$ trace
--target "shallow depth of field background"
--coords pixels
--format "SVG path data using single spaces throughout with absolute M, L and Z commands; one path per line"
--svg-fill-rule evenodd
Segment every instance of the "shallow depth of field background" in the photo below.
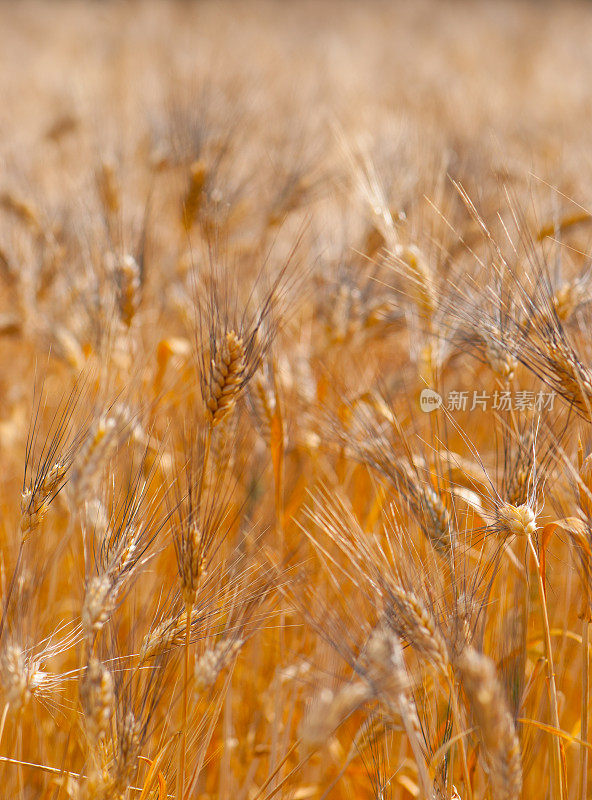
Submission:
M 588 796 L 587 666 L 592 502 L 591 252 L 592 240 L 592 5 L 568 2 L 25 2 L 0 4 L 0 688 L 0 798 L 207 798 L 313 800 L 357 798 L 584 798 Z M 495 408 L 493 398 L 504 392 L 553 393 L 552 408 Z M 428 387 L 445 398 L 439 410 L 423 413 L 419 395 Z M 191 529 L 207 550 L 202 563 L 182 550 Z M 393 651 L 378 665 L 377 636 L 388 630 Z M 454 392 L 466 392 L 467 408 L 446 407 Z M 247 350 L 231 364 L 232 336 Z M 189 603 L 186 570 L 199 574 Z M 487 406 L 471 409 L 474 392 L 487 395 Z

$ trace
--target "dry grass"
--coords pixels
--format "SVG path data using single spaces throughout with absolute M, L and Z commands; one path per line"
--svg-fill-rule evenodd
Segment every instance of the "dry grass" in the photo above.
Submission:
M 2 5 L 0 20 L 0 797 L 51 800 L 175 800 L 515 799 L 583 800 L 589 796 L 589 625 L 592 618 L 592 211 L 588 130 L 592 8 L 585 3 L 434 2 L 28 2 Z

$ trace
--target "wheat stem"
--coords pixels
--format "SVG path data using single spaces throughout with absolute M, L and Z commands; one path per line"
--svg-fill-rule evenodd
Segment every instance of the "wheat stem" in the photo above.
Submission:
M 455 726 L 459 734 L 463 731 L 463 729 L 456 691 L 453 678 L 449 671 L 447 676 L 450 696 L 451 700 L 451 707 Z M 467 800 L 472 800 L 473 796 L 465 745 L 462 736 L 459 740 L 459 747 L 463 777 L 465 783 L 467 795 Z
M 551 716 L 553 727 L 560 729 L 558 709 L 558 702 L 553 657 L 551 638 L 546 599 L 546 594 L 538 555 L 530 534 L 527 537 L 528 546 L 536 565 L 537 583 L 543 618 L 545 652 L 547 676 L 549 684 Z M 560 800 L 564 799 L 564 791 L 562 773 L 561 743 L 555 735 L 553 738 L 552 759 L 553 778 L 555 789 L 555 796 Z
M 182 717 L 182 726 L 179 756 L 179 766 L 177 778 L 176 796 L 178 800 L 183 800 L 184 795 L 186 752 L 188 694 L 189 669 L 189 651 L 192 613 L 193 605 L 189 603 L 186 606 L 186 622 L 184 651 Z
M 203 490 L 204 490 L 206 472 L 208 468 L 211 449 L 212 435 L 213 427 L 210 423 L 207 428 L 202 464 L 202 468 L 199 479 L 197 496 L 198 506 L 198 512 L 199 516 L 198 520 L 198 524 L 201 524 L 201 513 L 200 513 Z
M 11 598 L 21 565 L 23 552 L 24 541 L 21 540 L 16 562 L 11 579 L 7 593 L 0 622 L 0 642 L 1 640 L 9 608 Z
M 589 681 L 589 631 L 588 610 L 586 609 L 583 621 L 582 634 L 582 656 L 583 660 L 582 675 L 581 721 L 581 738 L 583 743 L 580 750 L 580 761 L 579 788 L 578 797 L 582 800 L 586 800 L 587 792 L 587 784 L 588 750 L 586 745 L 588 738 L 588 703 Z

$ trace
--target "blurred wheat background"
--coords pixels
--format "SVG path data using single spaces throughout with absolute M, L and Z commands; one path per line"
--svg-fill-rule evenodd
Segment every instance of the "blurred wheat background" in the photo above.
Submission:
M 584 799 L 590 795 L 589 659 L 592 600 L 592 162 L 590 156 L 592 8 L 586 3 L 474 2 L 25 2 L 0 4 L 0 798 L 57 800 L 227 800 Z

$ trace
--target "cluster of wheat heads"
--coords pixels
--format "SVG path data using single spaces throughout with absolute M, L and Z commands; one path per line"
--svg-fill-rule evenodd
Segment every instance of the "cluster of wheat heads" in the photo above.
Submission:
M 341 3 L 313 2 L 5 4 L 0 11 L 0 763 L 0 798 L 59 800 L 347 800 L 518 800 L 583 800 L 589 795 L 589 658 L 592 599 L 592 299 L 590 171 L 586 125 L 592 46 L 584 35 L 592 14 L 587 5 L 507 3 Z

